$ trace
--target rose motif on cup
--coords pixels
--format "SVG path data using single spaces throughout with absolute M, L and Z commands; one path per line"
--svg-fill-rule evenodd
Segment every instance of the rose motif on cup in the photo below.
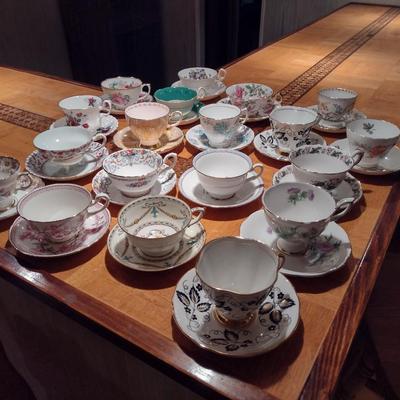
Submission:
M 128 95 L 124 95 L 120 93 L 112 93 L 111 95 L 111 99 L 112 103 L 114 103 L 118 105 L 124 106 L 128 104 L 130 100 L 130 96 Z
M 75 114 L 68 114 L 66 118 L 67 118 L 67 126 L 82 126 L 83 128 L 87 128 L 90 126 L 88 125 L 90 124 L 86 123 L 81 124 L 82 120 L 86 119 L 87 117 L 87 115 L 81 112 L 79 112 Z

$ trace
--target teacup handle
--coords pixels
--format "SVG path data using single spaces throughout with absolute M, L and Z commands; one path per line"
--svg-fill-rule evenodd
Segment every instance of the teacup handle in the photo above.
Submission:
M 143 92 L 147 94 L 150 94 L 151 90 L 151 84 L 149 83 L 145 83 L 141 85 L 141 92 Z M 147 91 L 144 90 L 145 86 L 147 89 Z
M 107 141 L 107 139 L 105 135 L 103 134 L 96 134 L 92 139 L 92 141 L 96 141 L 101 140 L 101 147 L 105 146 L 105 145 Z
M 219 79 L 217 80 L 224 81 L 225 78 L 227 74 L 227 71 L 225 69 L 221 68 L 218 71 L 217 78 Z
M 239 118 L 239 123 L 244 124 L 247 122 L 248 118 L 248 109 L 246 108 L 242 108 L 241 111 L 241 115 L 242 113 L 246 114 L 244 116 L 240 115 Z
M 353 166 L 357 165 L 361 160 L 364 155 L 364 151 L 360 150 L 362 149 L 357 149 L 351 156 L 351 157 L 353 160 Z
M 348 212 L 355 199 L 353 198 L 344 198 L 338 202 L 335 210 L 333 215 L 331 216 L 330 220 L 332 221 L 336 221 L 343 216 Z M 338 211 L 342 209 L 344 209 L 342 211 Z
M 277 254 L 278 260 L 278 270 L 280 270 L 283 266 L 285 262 L 285 260 L 286 260 L 284 255 L 280 252 Z
M 263 165 L 259 163 L 257 164 L 255 164 L 249 172 L 253 171 L 256 172 L 256 171 L 254 170 L 259 169 L 259 172 L 255 175 L 250 177 L 246 179 L 246 183 L 247 182 L 254 180 L 258 178 L 262 175 L 264 169 L 264 165 Z
M 201 207 L 194 207 L 196 208 L 192 208 L 191 211 L 192 215 L 197 212 L 198 212 L 198 215 L 189 223 L 188 227 L 189 227 L 195 224 L 200 221 L 203 216 L 205 212 L 205 208 Z
M 101 193 L 97 194 L 94 200 L 92 200 L 91 204 L 89 207 L 92 207 L 96 205 L 97 204 L 101 204 L 101 206 L 99 209 L 95 210 L 89 210 L 89 208 L 87 209 L 87 213 L 90 215 L 93 215 L 98 213 L 102 211 L 106 208 L 108 207 L 110 200 L 108 195 L 104 193 Z
M 173 170 L 177 162 L 177 154 L 175 153 L 168 153 L 163 159 L 163 163 L 164 163 L 168 165 L 166 167 L 163 167 L 160 171 L 160 173 L 168 169 L 172 169 Z M 166 161 L 170 161 L 170 165 L 169 166 Z
M 102 104 L 102 111 L 106 111 L 101 113 L 102 114 L 101 117 L 110 115 L 111 111 L 112 105 L 110 100 L 104 100 Z
M 199 87 L 197 90 L 197 98 L 200 100 L 204 99 L 205 96 L 206 98 L 206 89 L 203 87 Z
M 28 189 L 31 185 L 32 187 L 33 182 L 32 178 L 28 172 L 23 172 L 19 174 L 17 178 L 17 183 L 16 190 L 23 190 Z M 29 182 L 28 182 L 25 186 L 21 180 L 22 177 L 27 177 Z
M 182 121 L 183 117 L 183 115 L 181 111 L 176 110 L 169 114 L 169 120 L 173 119 L 178 118 L 176 122 L 168 124 L 167 129 L 177 126 Z
M 279 93 L 281 92 L 279 92 L 275 94 L 272 99 L 273 99 L 273 101 L 274 105 L 278 107 L 279 105 L 279 108 L 282 104 L 283 99 L 281 94 Z

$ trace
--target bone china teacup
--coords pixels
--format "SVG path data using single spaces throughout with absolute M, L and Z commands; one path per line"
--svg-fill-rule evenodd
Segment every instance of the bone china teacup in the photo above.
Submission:
M 352 111 L 358 95 L 355 91 L 347 89 L 339 88 L 327 88 L 319 91 L 318 100 L 318 112 L 323 119 L 336 122 L 345 120 L 346 118 Z
M 203 288 L 214 304 L 214 313 L 219 321 L 228 325 L 244 325 L 252 320 L 263 301 L 269 293 L 277 279 L 279 269 L 283 264 L 285 258 L 281 255 L 277 256 L 269 247 L 259 241 L 237 237 L 222 237 L 209 242 L 203 248 L 196 265 L 196 272 L 202 284 Z
M 226 199 L 231 197 L 242 188 L 245 183 L 260 177 L 264 168 L 262 164 L 256 164 L 253 166 L 252 161 L 248 156 L 238 151 L 232 150 L 218 149 L 220 150 L 210 150 L 202 152 L 195 156 L 193 160 L 193 166 L 197 173 L 201 186 L 208 192 L 210 196 L 216 199 Z M 258 170 L 258 172 L 248 177 L 249 173 Z
M 82 186 L 71 184 L 54 184 L 34 190 L 23 197 L 19 202 L 17 206 L 17 210 L 21 217 L 27 221 L 32 229 L 42 234 L 47 241 L 59 243 L 67 241 L 75 237 L 81 229 L 86 219 L 90 216 L 98 213 L 108 206 L 109 202 L 108 196 L 103 193 L 98 194 L 93 201 L 91 194 Z
M 160 138 L 166 131 L 166 130 L 176 126 L 181 122 L 183 117 L 182 112 L 178 111 L 170 112 L 169 108 L 165 105 L 153 102 L 144 102 L 135 104 L 125 109 L 125 115 L 132 133 L 140 140 L 140 146 L 149 147 L 157 147 L 160 142 Z M 171 124 L 170 121 L 176 121 Z
M 289 159 L 292 164 L 292 171 L 297 181 L 311 184 L 322 187 L 327 190 L 333 190 L 342 182 L 345 177 L 347 172 L 351 170 L 362 158 L 363 152 L 360 150 L 355 151 L 351 156 L 332 146 L 312 145 L 305 145 L 290 153 Z
M 336 202 L 332 196 L 325 190 L 316 186 L 305 183 L 282 183 L 271 187 L 265 191 L 262 199 L 263 207 L 268 224 L 278 236 L 277 247 L 282 251 L 289 254 L 296 253 L 304 253 L 307 249 L 311 240 L 321 234 L 329 222 L 337 220 L 348 212 L 354 200 L 353 198 L 347 198 Z
M 178 76 L 181 82 L 182 86 L 194 89 L 206 88 L 215 85 L 218 81 L 222 81 L 225 79 L 227 71 L 222 68 L 217 71 L 213 69 L 204 67 L 191 67 L 179 71 Z
M 184 234 L 186 228 L 200 221 L 204 213 L 205 209 L 200 207 L 190 209 L 186 203 L 176 198 L 169 196 L 148 196 L 133 201 L 122 208 L 118 216 L 118 223 L 121 228 L 126 234 L 131 245 L 135 247 L 137 251 L 148 257 L 159 258 L 167 257 L 177 251 Z M 193 217 L 194 212 L 198 216 Z
M 174 169 L 178 156 L 174 153 L 167 154 L 163 159 L 159 154 L 151 150 L 141 149 L 128 149 L 115 152 L 107 157 L 103 162 L 103 168 L 107 173 L 116 188 L 129 197 L 136 197 L 146 195 L 154 185 L 160 173 L 165 169 L 169 168 Z M 170 166 L 162 166 L 170 159 Z

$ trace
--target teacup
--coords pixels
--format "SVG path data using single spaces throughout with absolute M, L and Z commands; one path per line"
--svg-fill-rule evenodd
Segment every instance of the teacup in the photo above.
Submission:
M 129 197 L 135 197 L 142 196 L 148 193 L 154 185 L 160 173 L 165 169 L 169 168 L 173 169 L 177 161 L 177 155 L 174 153 L 170 153 L 163 158 L 154 151 L 143 149 L 129 149 L 116 152 L 106 157 L 103 163 L 103 169 L 106 171 L 114 186 L 124 194 Z M 172 165 L 164 167 L 162 165 L 169 160 Z
M 173 111 L 171 114 L 168 107 L 163 104 L 152 102 L 144 102 L 135 104 L 125 109 L 125 115 L 132 133 L 140 140 L 140 146 L 149 147 L 157 147 L 160 142 L 160 138 L 166 131 L 166 130 L 176 126 L 182 121 L 183 117 L 182 113 L 179 111 Z
M 149 196 L 134 200 L 122 208 L 118 216 L 118 223 L 121 228 L 127 235 L 129 242 L 133 246 L 144 256 L 156 258 L 162 258 L 170 256 L 178 250 L 186 228 L 200 221 L 204 213 L 205 209 L 200 207 L 190 209 L 187 204 L 176 198 L 168 196 Z M 194 213 L 199 213 L 196 217 L 192 218 Z
M 194 89 L 205 88 L 215 85 L 218 81 L 222 81 L 226 78 L 227 71 L 221 68 L 217 71 L 213 69 L 204 67 L 191 67 L 189 68 L 183 69 L 178 72 L 178 76 L 181 82 L 182 86 Z
M 137 78 L 131 77 L 123 77 L 119 76 L 117 77 L 109 78 L 101 82 L 101 86 L 104 93 L 110 97 L 112 105 L 114 109 L 123 111 L 127 107 L 134 104 L 138 101 L 139 97 L 142 92 L 150 94 L 151 88 L 150 82 L 143 84 L 141 80 Z M 148 89 L 145 91 L 144 89 Z
M 270 292 L 277 280 L 279 268 L 283 265 L 284 259 L 282 255 L 276 255 L 267 245 L 255 240 L 236 237 L 223 237 L 208 242 L 202 250 L 195 268 L 203 288 L 208 295 L 214 305 L 214 314 L 219 321 L 228 325 L 245 325 L 253 319 L 264 300 Z
M 25 172 L 20 173 L 20 164 L 18 160 L 12 157 L 4 156 L 0 156 L 0 211 L 3 211 L 11 207 L 15 206 L 16 202 L 16 198 L 14 194 L 16 190 L 25 189 L 29 188 L 32 184 L 32 180 L 29 174 Z
M 292 106 L 282 106 L 274 109 L 270 114 L 270 119 L 273 130 L 273 133 L 281 152 L 289 152 L 296 149 L 300 145 L 304 144 L 305 140 L 309 137 L 310 130 L 320 119 L 319 115 L 313 110 L 307 108 Z
M 350 156 L 334 146 L 313 145 L 305 145 L 296 150 L 292 151 L 289 156 L 289 159 L 292 164 L 292 171 L 297 181 L 302 182 L 309 183 L 313 185 L 322 187 L 326 190 L 330 191 L 335 189 L 342 182 L 346 175 L 355 165 L 359 163 L 363 155 L 363 151 L 357 150 Z
M 348 212 L 354 200 L 353 198 L 346 198 L 336 202 L 329 192 L 319 187 L 306 183 L 281 183 L 271 187 L 265 191 L 262 199 L 263 207 L 268 224 L 278 236 L 277 247 L 282 251 L 289 254 L 304 253 L 307 249 L 311 240 L 321 234 L 329 222 L 336 221 Z
M 51 242 L 60 243 L 65 242 L 72 239 L 78 235 L 86 219 L 90 216 L 96 214 L 106 208 L 109 203 L 109 199 L 107 195 L 103 193 L 98 194 L 93 201 L 91 194 L 82 186 L 71 184 L 53 184 L 35 190 L 25 195 L 19 202 L 17 206 L 17 210 L 21 217 L 27 221 L 32 229 L 43 235 L 44 239 Z
M 264 167 L 261 163 L 253 165 L 252 160 L 248 156 L 241 152 L 233 150 L 227 150 L 222 149 L 218 150 L 210 150 L 202 152 L 196 155 L 193 160 L 193 166 L 197 173 L 201 185 L 210 196 L 216 199 L 227 199 L 231 197 L 242 188 L 245 183 L 259 178 L 263 171 Z M 259 170 L 255 175 L 248 177 L 249 172 Z
M 349 146 L 351 152 L 361 149 L 364 153 L 364 155 L 359 164 L 360 167 L 376 167 L 394 146 L 398 142 L 400 135 L 400 131 L 397 126 L 389 122 L 383 120 L 369 119 L 360 119 L 351 122 L 347 125 L 346 129 Z
M 111 102 L 108 100 L 103 100 L 97 96 L 89 95 L 81 95 L 65 98 L 59 102 L 59 106 L 63 111 L 66 116 L 66 121 L 68 126 L 78 126 L 95 132 L 101 124 L 101 119 L 110 114 L 111 110 Z
M 199 111 L 200 121 L 201 125 L 205 132 L 211 147 L 218 148 L 229 147 L 237 137 L 240 126 L 246 122 L 248 117 L 247 110 L 242 111 L 240 108 L 232 105 L 224 104 L 211 104 L 202 107 Z M 244 112 L 245 116 L 240 116 Z
M 352 90 L 340 88 L 327 88 L 319 91 L 318 100 L 318 112 L 324 120 L 327 120 L 336 122 L 345 120 L 346 118 L 352 111 L 358 95 L 358 93 Z
M 92 141 L 101 140 L 101 146 L 105 145 L 107 140 L 106 136 L 102 134 L 98 134 L 94 136 L 86 129 L 79 127 L 58 127 L 40 133 L 34 138 L 33 143 L 36 148 L 47 158 L 52 161 L 64 165 L 71 165 L 80 162 L 88 151 Z

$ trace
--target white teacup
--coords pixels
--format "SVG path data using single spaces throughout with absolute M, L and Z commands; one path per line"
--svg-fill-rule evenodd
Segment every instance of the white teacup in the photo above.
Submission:
M 173 169 L 177 161 L 177 155 L 173 153 L 168 154 L 163 158 L 154 151 L 143 149 L 129 149 L 116 152 L 108 156 L 103 162 L 103 168 L 107 173 L 113 183 L 113 185 L 125 195 L 129 197 L 135 197 L 142 196 L 148 193 L 154 185 L 159 175 L 164 169 L 169 168 Z M 165 167 L 162 165 L 169 160 L 171 166 Z
M 98 213 L 108 206 L 109 202 L 108 196 L 103 193 L 97 195 L 93 201 L 91 194 L 82 186 L 71 184 L 55 184 L 39 188 L 25 195 L 19 202 L 17 206 L 17 210 L 21 217 L 27 221 L 32 229 L 42 234 L 45 240 L 57 243 L 65 242 L 72 239 L 79 234 L 86 219 L 90 216 Z M 101 207 L 91 208 L 100 203 Z
M 182 86 L 194 89 L 206 88 L 215 85 L 218 81 L 222 81 L 226 78 L 227 71 L 221 68 L 217 71 L 213 69 L 204 67 L 192 67 L 183 69 L 178 72 L 178 76 L 182 84 Z
M 289 254 L 304 253 L 307 249 L 311 240 L 321 234 L 329 222 L 336 221 L 348 212 L 355 199 L 349 198 L 343 199 L 336 203 L 334 199 L 326 190 L 310 184 L 296 182 L 298 183 L 281 183 L 271 187 L 266 190 L 262 198 L 263 207 L 267 221 L 270 226 L 278 236 L 277 247 L 282 251 Z
M 210 196 L 216 199 L 228 199 L 241 189 L 246 182 L 259 178 L 263 172 L 264 166 L 261 164 L 256 164 L 253 166 L 252 160 L 246 155 L 238 151 L 221 149 L 219 150 L 210 150 L 202 152 L 196 155 L 193 160 L 193 166 L 197 173 L 201 186 L 208 192 Z M 248 177 L 249 172 L 259 170 L 255 175 Z
M 336 122 L 345 120 L 348 115 L 350 114 L 353 109 L 355 103 L 358 96 L 357 92 L 348 89 L 338 88 L 327 88 L 319 91 L 318 100 L 318 112 L 324 120 Z
M 398 141 L 400 136 L 400 129 L 395 125 L 389 122 L 383 120 L 369 119 L 361 119 L 350 122 L 346 127 L 347 137 L 349 145 L 350 151 L 353 152 L 360 149 L 365 153 L 358 166 L 368 168 L 377 166 L 384 157 L 385 157 Z
M 111 110 L 111 102 L 108 100 L 103 100 L 99 97 L 91 95 L 80 95 L 66 98 L 60 101 L 59 106 L 63 111 L 66 116 L 67 126 L 78 126 L 95 132 L 101 125 L 101 119 L 110 114 Z
M 101 146 L 105 145 L 107 140 L 106 136 L 102 134 L 99 134 L 92 136 L 91 132 L 86 129 L 78 127 L 58 127 L 43 132 L 37 135 L 33 141 L 34 146 L 47 158 L 52 161 L 62 165 L 72 165 L 80 162 L 88 151 L 91 143 L 97 140 L 101 140 Z
M 29 174 L 25 172 L 21 173 L 20 170 L 20 164 L 18 160 L 12 157 L 4 156 L 0 156 L 0 211 L 3 211 L 11 207 L 15 206 L 16 202 L 15 192 L 16 190 L 25 189 L 29 188 L 32 184 L 32 180 Z
M 232 105 L 224 104 L 211 104 L 202 107 L 199 111 L 200 121 L 201 124 L 209 141 L 210 146 L 216 148 L 225 148 L 230 146 L 237 137 L 240 126 L 247 121 L 247 110 L 242 111 L 240 108 Z M 244 111 L 245 115 L 241 116 Z

